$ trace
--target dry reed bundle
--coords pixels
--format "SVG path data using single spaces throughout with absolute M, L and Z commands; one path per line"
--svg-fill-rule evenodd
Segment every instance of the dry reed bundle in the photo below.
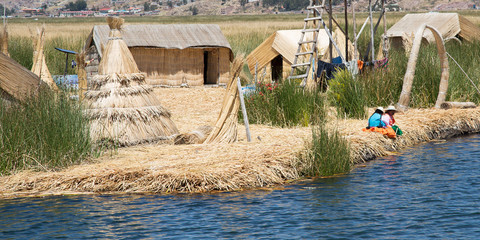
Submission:
M 0 51 L 7 56 L 10 56 L 8 50 L 8 36 L 7 25 L 4 25 L 3 30 L 0 34 Z
M 39 88 L 42 86 L 47 87 L 39 78 L 39 77 L 15 61 L 4 54 L 0 52 L 0 87 L 5 93 L 9 95 L 13 98 L 17 100 L 23 100 L 30 95 L 38 93 Z
M 244 55 L 238 55 L 234 60 L 231 67 L 230 78 L 224 98 L 221 111 L 218 118 L 213 130 L 207 138 L 204 143 L 231 143 L 237 141 L 237 133 L 238 117 L 237 117 L 240 104 L 239 94 L 236 82 L 245 61 Z
M 89 108 L 86 112 L 91 120 L 91 135 L 94 141 L 113 141 L 123 146 L 168 139 L 179 132 L 171 119 L 169 111 L 161 106 L 160 102 L 150 86 L 145 84 L 145 74 L 140 72 L 129 49 L 122 39 L 120 31 L 124 20 L 110 17 L 106 20 L 111 28 L 110 38 L 105 48 L 103 56 L 99 66 L 99 75 L 95 75 L 91 83 L 91 89 L 85 93 L 85 99 Z
M 461 108 L 475 108 L 477 107 L 475 103 L 471 102 L 443 102 L 441 105 L 441 109 Z
M 31 71 L 35 74 L 53 90 L 58 91 L 59 89 L 52 77 L 47 66 L 44 53 L 45 37 L 45 27 L 42 27 L 42 29 L 37 29 L 38 34 L 36 39 L 34 42 L 33 64 Z
M 87 81 L 87 74 L 85 69 L 86 65 L 87 65 L 85 59 L 86 53 L 87 52 L 83 51 L 76 55 L 76 59 L 78 72 L 77 71 L 78 79 L 78 84 L 79 84 L 78 88 L 79 92 L 78 94 L 81 101 L 83 100 L 85 91 L 87 91 L 88 86 Z
M 181 134 L 177 135 L 174 139 L 174 144 L 199 144 L 203 143 L 211 132 L 213 127 L 209 126 L 202 126 L 197 129 L 191 132 L 185 134 Z

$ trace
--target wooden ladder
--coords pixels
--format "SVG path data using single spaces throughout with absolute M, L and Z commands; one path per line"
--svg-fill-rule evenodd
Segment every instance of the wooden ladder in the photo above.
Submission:
M 317 44 L 318 36 L 321 26 L 325 29 L 331 41 L 335 47 L 341 58 L 343 63 L 345 62 L 344 58 L 341 53 L 325 23 L 322 17 L 325 7 L 325 0 L 322 0 L 321 5 L 317 5 L 318 0 L 310 0 L 310 4 L 307 8 L 307 16 L 304 20 L 304 26 L 301 32 L 301 36 L 298 45 L 293 64 L 291 66 L 291 72 L 289 77 L 287 78 L 289 81 L 293 79 L 302 79 L 301 87 L 303 87 L 306 85 L 309 73 L 312 66 L 313 61 L 317 54 Z M 305 40 L 305 33 L 309 32 L 313 32 L 313 40 Z M 301 67 L 305 68 L 306 72 L 304 74 L 296 75 L 296 70 Z M 307 48 L 307 44 L 312 44 L 310 49 Z M 314 14 L 311 18 L 310 14 Z

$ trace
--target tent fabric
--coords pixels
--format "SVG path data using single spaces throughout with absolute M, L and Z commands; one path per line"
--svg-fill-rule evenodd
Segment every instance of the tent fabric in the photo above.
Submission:
M 257 70 L 261 69 L 268 65 L 276 56 L 281 55 L 286 62 L 290 65 L 292 65 L 298 48 L 298 42 L 301 37 L 301 30 L 281 30 L 274 33 L 263 42 L 247 56 L 247 61 L 250 72 L 254 74 L 255 70 L 255 66 L 257 66 Z M 327 33 L 324 29 L 320 29 L 317 40 L 317 54 L 323 57 L 328 55 L 329 43 L 330 41 Z M 345 58 L 345 38 L 342 32 L 338 28 L 333 32 L 332 37 L 336 40 L 342 54 Z M 313 33 L 309 32 L 305 34 L 305 41 L 312 40 L 313 38 Z M 353 44 L 349 43 L 349 58 L 353 58 Z M 333 52 L 333 57 L 337 57 L 338 54 L 334 47 Z M 306 52 L 306 49 L 302 50 Z
M 153 24 L 149 25 L 127 25 L 122 28 L 122 37 L 128 47 L 154 47 L 170 49 L 183 49 L 197 47 L 224 47 L 231 50 L 230 45 L 218 25 L 212 24 Z M 89 37 L 91 41 L 87 41 L 86 49 L 88 48 L 93 40 L 101 57 L 103 53 L 103 46 L 106 46 L 109 39 L 109 34 L 110 30 L 108 25 L 95 25 Z
M 480 40 L 480 28 L 477 27 L 465 18 L 456 13 L 441 13 L 431 12 L 433 13 L 409 14 L 406 15 L 389 29 L 387 31 L 387 38 L 404 38 L 407 36 L 412 36 L 422 24 L 426 24 L 435 28 L 441 33 L 443 39 L 447 39 L 455 37 L 458 35 L 462 38 L 472 42 L 475 38 Z M 430 31 L 424 31 L 423 38 L 430 43 L 436 42 L 433 35 Z

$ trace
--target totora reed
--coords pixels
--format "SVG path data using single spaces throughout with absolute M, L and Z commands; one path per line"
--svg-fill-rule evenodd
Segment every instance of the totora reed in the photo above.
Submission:
M 9 176 L 0 177 L 0 195 L 4 197 L 48 195 L 52 194 L 111 193 L 152 193 L 230 191 L 279 185 L 302 177 L 300 173 L 303 167 L 299 160 L 299 156 L 305 153 L 305 143 L 311 141 L 311 127 L 282 128 L 253 124 L 251 128 L 253 142 L 247 142 L 244 134 L 238 135 L 238 141 L 234 143 L 178 145 L 156 144 L 134 146 L 119 149 L 117 155 L 102 157 L 92 164 L 84 164 L 56 172 L 39 172 L 25 171 Z M 349 142 L 352 163 L 358 164 L 427 141 L 446 138 L 463 134 L 480 132 L 480 108 L 472 109 L 412 109 L 396 116 L 397 124 L 402 128 L 404 135 L 395 140 L 388 139 L 377 133 L 362 132 L 361 128 L 365 127 L 366 120 L 343 120 L 331 119 L 327 124 L 328 128 L 338 130 Z M 172 119 L 183 133 L 203 124 L 213 125 L 219 113 L 225 91 L 223 88 L 191 88 L 189 89 L 154 89 L 156 95 L 175 95 L 170 99 L 162 99 L 161 104 L 172 110 Z M 244 133 L 244 126 L 239 124 L 239 133 Z

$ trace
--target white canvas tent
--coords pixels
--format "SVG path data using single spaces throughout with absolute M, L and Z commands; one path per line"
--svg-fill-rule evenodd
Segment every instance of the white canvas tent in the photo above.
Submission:
M 292 63 L 293 63 L 298 47 L 298 42 L 300 38 L 302 30 L 281 30 L 274 33 L 255 49 L 247 56 L 247 61 L 249 69 L 252 74 L 255 74 L 255 69 L 259 73 L 265 71 L 267 78 L 275 78 L 280 77 L 285 78 L 289 76 Z M 317 40 L 317 51 L 321 59 L 327 61 L 329 49 L 329 38 L 325 30 L 321 29 L 319 32 Z M 338 45 L 343 56 L 345 56 L 345 38 L 343 33 L 337 28 L 332 35 L 337 44 Z M 354 55 L 353 44 L 349 41 L 349 54 L 350 58 Z M 307 41 L 313 39 L 313 33 L 306 33 L 305 40 Z M 339 55 L 333 46 L 333 59 Z
M 480 40 L 480 28 L 465 18 L 456 13 L 441 13 L 434 12 L 430 13 L 410 14 L 406 15 L 389 29 L 387 31 L 387 37 L 389 40 L 392 47 L 409 49 L 403 43 L 412 42 L 414 34 L 421 25 L 426 24 L 437 29 L 445 40 L 455 38 L 468 41 Z M 430 31 L 425 31 L 423 35 L 423 42 L 428 43 L 434 43 L 435 39 L 433 35 Z

